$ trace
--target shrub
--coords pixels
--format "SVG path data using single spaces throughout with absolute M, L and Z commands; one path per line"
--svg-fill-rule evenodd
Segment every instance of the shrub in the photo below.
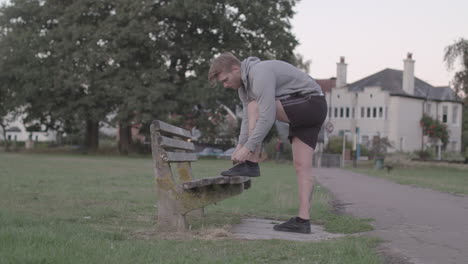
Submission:
M 342 154 L 343 142 L 343 138 L 341 137 L 335 136 L 330 138 L 326 147 L 324 151 L 325 153 L 338 154 Z M 348 141 L 346 143 L 346 149 L 351 149 L 352 147 L 352 142 Z
M 420 126 L 421 126 L 423 130 L 423 134 L 434 140 L 438 140 L 440 139 L 444 146 L 448 143 L 449 135 L 449 133 L 446 125 L 441 122 L 441 121 L 433 119 L 433 118 L 425 114 L 424 114 L 420 121 Z
M 419 150 L 414 152 L 419 158 L 423 160 L 427 160 L 433 158 L 431 152 L 428 150 Z

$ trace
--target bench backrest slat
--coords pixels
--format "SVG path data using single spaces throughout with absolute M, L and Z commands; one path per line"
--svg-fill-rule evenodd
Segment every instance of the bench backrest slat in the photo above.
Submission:
M 162 133 L 167 134 L 174 135 L 178 137 L 180 137 L 184 139 L 190 139 L 191 135 L 190 131 L 181 128 L 173 125 L 168 124 L 158 120 L 154 121 L 153 121 L 152 125 L 153 129 Z
M 162 154 L 162 159 L 166 162 L 188 162 L 197 161 L 197 155 L 194 153 L 174 152 L 166 152 Z
M 194 151 L 195 149 L 194 144 L 190 142 L 180 140 L 167 137 L 163 136 L 160 136 L 159 139 L 160 146 L 164 148 L 172 148 L 190 151 Z

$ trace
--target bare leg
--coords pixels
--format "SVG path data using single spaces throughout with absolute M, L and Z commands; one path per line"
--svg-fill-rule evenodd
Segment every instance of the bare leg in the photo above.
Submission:
M 296 171 L 298 184 L 299 198 L 299 217 L 303 219 L 310 219 L 310 206 L 312 197 L 313 187 L 312 160 L 314 151 L 315 150 L 306 144 L 298 138 L 294 136 L 292 146 L 294 165 Z
M 303 219 L 310 219 L 310 207 L 313 189 L 312 159 L 313 157 L 314 149 L 309 146 L 296 137 L 294 137 L 292 142 L 292 146 L 294 165 L 296 171 L 297 177 L 299 197 L 299 216 Z M 289 122 L 289 120 L 280 101 L 278 99 L 276 102 L 277 115 L 277 119 L 284 122 Z
M 276 119 L 280 121 L 289 123 L 290 122 L 281 103 L 279 100 L 276 100 Z
M 253 101 L 248 104 L 247 108 L 248 112 L 248 122 L 249 128 L 248 132 L 249 136 L 251 136 L 255 127 L 257 121 L 259 117 L 258 105 L 257 102 Z M 259 162 L 259 159 L 261 151 L 261 144 L 259 144 L 256 148 L 254 152 L 248 159 L 249 161 L 254 162 Z

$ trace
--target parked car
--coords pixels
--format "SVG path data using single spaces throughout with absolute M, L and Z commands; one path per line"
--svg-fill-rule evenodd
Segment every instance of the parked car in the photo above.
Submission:
M 236 148 L 231 148 L 227 150 L 222 153 L 217 157 L 220 159 L 230 159 Z
M 217 157 L 223 153 L 223 150 L 218 148 L 206 147 L 208 148 L 205 148 L 200 152 L 197 153 L 197 157 Z

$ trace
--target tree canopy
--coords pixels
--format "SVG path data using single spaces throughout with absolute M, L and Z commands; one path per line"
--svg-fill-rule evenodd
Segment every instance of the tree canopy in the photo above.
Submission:
M 216 109 L 220 103 L 232 108 L 239 103 L 237 97 L 225 90 L 212 88 L 206 80 L 210 60 L 220 52 L 230 51 L 240 57 L 257 56 L 263 59 L 280 59 L 298 65 L 306 65 L 293 52 L 298 43 L 291 31 L 290 20 L 294 14 L 293 8 L 298 0 L 253 1 L 241 0 L 215 1 L 180 0 L 133 1 L 129 0 L 74 0 L 12 0 L 10 4 L 0 8 L 1 52 L 2 78 L 8 81 L 0 85 L 14 91 L 15 96 L 19 98 L 16 103 L 27 115 L 27 122 L 38 122 L 63 133 L 72 133 L 86 127 L 86 144 L 92 149 L 97 148 L 99 122 L 106 121 L 119 124 L 121 141 L 125 143 L 121 148 L 125 152 L 131 143 L 130 128 L 134 122 L 148 124 L 154 119 L 166 120 L 171 112 L 181 115 L 195 115 L 201 109 Z M 106 120 L 111 115 L 113 120 Z
M 453 43 L 453 44 L 446 47 L 445 52 L 444 59 L 449 69 L 454 69 L 458 61 L 460 62 L 458 66 L 459 66 L 458 71 L 456 71 L 453 79 L 453 83 L 457 91 L 462 91 L 465 95 L 463 110 L 462 139 L 463 143 L 463 147 L 468 159 L 468 40 L 461 38 Z

